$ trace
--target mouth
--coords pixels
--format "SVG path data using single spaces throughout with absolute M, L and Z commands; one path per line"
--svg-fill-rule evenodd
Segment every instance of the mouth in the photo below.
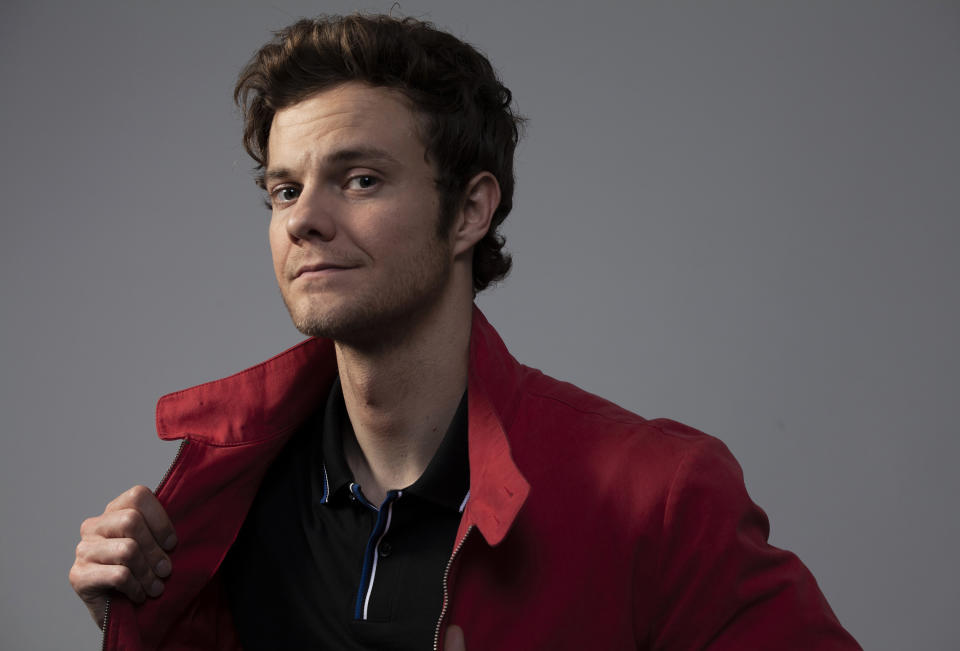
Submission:
M 335 273 L 353 268 L 349 266 L 329 263 L 316 263 L 318 264 L 305 265 L 297 269 L 293 277 L 294 279 L 302 277 L 316 277 Z

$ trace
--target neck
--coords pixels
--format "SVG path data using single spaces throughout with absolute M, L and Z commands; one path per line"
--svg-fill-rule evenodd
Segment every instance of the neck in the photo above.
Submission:
M 472 296 L 468 293 L 456 300 L 439 301 L 435 308 L 417 316 L 415 322 L 393 329 L 372 346 L 360 346 L 337 342 L 336 348 L 338 367 L 347 411 L 354 436 L 344 435 L 344 452 L 349 466 L 368 499 L 376 504 L 381 503 L 387 491 L 405 488 L 417 480 L 430 462 L 448 429 L 467 384 L 472 307 Z

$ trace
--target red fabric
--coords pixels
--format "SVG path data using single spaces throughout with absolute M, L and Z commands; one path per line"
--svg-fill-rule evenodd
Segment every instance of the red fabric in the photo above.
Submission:
M 669 420 L 647 421 L 606 401 L 515 362 L 483 315 L 475 308 L 471 341 L 469 385 L 469 446 L 471 493 L 456 540 L 463 546 L 454 557 L 448 579 L 449 602 L 439 632 L 452 622 L 464 628 L 467 651 L 552 649 L 714 649 L 846 650 L 861 648 L 839 624 L 809 572 L 793 554 L 767 545 L 768 519 L 746 494 L 740 468 L 725 446 L 716 439 Z M 337 369 L 331 342 L 312 338 L 261 365 L 227 378 L 161 398 L 156 414 L 160 438 L 187 441 L 158 494 L 174 522 L 181 542 L 171 556 L 175 569 L 162 596 L 137 607 L 119 597 L 113 601 L 105 648 L 132 651 L 196 649 L 239 649 L 216 571 L 236 536 L 265 471 L 294 428 L 325 397 Z

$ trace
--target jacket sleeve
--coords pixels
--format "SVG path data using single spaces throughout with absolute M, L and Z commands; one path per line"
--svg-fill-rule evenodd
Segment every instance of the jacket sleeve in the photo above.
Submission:
M 750 500 L 745 487 L 741 469 L 725 445 L 715 438 L 704 436 L 693 443 L 681 461 L 666 497 L 662 535 L 655 572 L 658 609 L 652 637 L 652 648 L 662 651 L 704 649 L 719 651 L 752 649 L 803 650 L 860 650 L 856 641 L 843 629 L 809 571 L 794 554 L 768 545 L 769 524 L 765 513 Z

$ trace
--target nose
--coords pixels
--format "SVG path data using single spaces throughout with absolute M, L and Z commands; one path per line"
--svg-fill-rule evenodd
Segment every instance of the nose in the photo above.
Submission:
M 324 197 L 321 189 L 303 189 L 295 204 L 287 208 L 285 218 L 285 226 L 290 239 L 295 242 L 316 240 L 325 241 L 331 241 L 336 235 L 336 224 L 331 209 L 331 202 L 329 197 Z

